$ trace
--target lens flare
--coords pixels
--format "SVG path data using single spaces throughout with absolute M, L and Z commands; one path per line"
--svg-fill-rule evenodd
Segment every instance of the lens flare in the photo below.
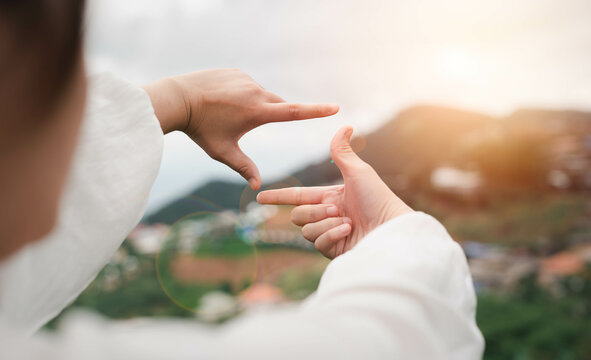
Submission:
M 156 256 L 156 271 L 159 284 L 168 297 L 178 306 L 188 311 L 198 313 L 204 304 L 211 301 L 203 295 L 212 294 L 235 296 L 252 284 L 257 277 L 257 255 L 253 242 L 245 241 L 240 235 L 244 230 L 235 211 L 227 210 L 213 203 L 192 197 L 188 202 L 199 207 L 214 207 L 218 211 L 200 211 L 184 216 L 171 225 Z
M 291 206 L 260 205 L 256 201 L 256 193 L 246 186 L 240 198 L 238 211 L 226 209 L 212 202 L 195 197 L 185 199 L 187 208 L 200 209 L 175 221 L 168 230 L 156 256 L 156 272 L 160 286 L 173 303 L 183 309 L 195 313 L 202 321 L 216 321 L 233 316 L 257 302 L 279 302 L 286 299 L 283 288 L 298 290 L 298 284 L 307 284 L 303 279 L 321 272 L 326 264 L 318 253 L 306 250 L 313 249 L 313 245 L 302 237 L 300 228 L 290 222 Z M 293 176 L 266 188 L 302 187 L 303 183 Z M 309 293 L 309 288 L 289 295 L 295 298 Z

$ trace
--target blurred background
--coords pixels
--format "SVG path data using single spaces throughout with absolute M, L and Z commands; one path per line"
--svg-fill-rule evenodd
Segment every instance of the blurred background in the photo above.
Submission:
M 390 187 L 415 209 L 427 212 L 440 219 L 467 254 L 479 300 L 477 319 L 487 341 L 485 359 L 591 359 L 591 96 L 591 1 L 491 1 L 265 0 L 91 0 L 88 7 L 86 57 L 90 73 L 109 71 L 139 86 L 163 77 L 202 69 L 226 67 L 240 68 L 269 90 L 292 102 L 339 102 L 342 111 L 333 118 L 267 125 L 248 133 L 240 142 L 244 150 L 258 165 L 266 188 L 339 183 L 341 175 L 329 159 L 328 145 L 336 129 L 347 123 L 356 126 L 355 150 L 374 167 Z M 72 307 L 90 308 L 110 317 L 163 316 L 193 317 L 198 322 L 221 323 L 245 311 L 295 303 L 314 291 L 328 261 L 314 251 L 289 222 L 289 207 L 258 207 L 246 183 L 223 165 L 211 160 L 183 134 L 167 135 L 161 170 L 151 195 L 146 216 L 112 260 Z

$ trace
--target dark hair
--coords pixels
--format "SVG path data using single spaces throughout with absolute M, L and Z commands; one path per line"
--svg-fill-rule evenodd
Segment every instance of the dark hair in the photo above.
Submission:
M 15 125 L 21 125 L 31 119 L 43 118 L 50 112 L 71 80 L 81 53 L 84 0 L 0 0 L 0 121 L 4 123 L 11 122 Z

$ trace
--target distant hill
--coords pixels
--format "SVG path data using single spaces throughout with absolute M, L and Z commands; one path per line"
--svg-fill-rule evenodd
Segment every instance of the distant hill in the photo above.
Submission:
M 158 223 L 171 224 L 183 217 L 189 214 L 201 211 L 218 211 L 224 209 L 238 209 L 240 197 L 246 185 L 239 183 L 220 181 L 213 181 L 199 187 L 189 194 L 173 201 L 164 206 L 146 218 L 144 222 L 151 223 Z
M 530 109 L 518 110 L 506 117 L 497 118 L 470 111 L 436 106 L 416 106 L 403 111 L 371 134 L 353 139 L 353 145 L 360 157 L 373 166 L 388 185 L 398 193 L 407 198 L 428 187 L 431 171 L 439 166 L 452 166 L 479 170 L 489 177 L 489 183 L 540 184 L 545 183 L 546 157 L 547 150 L 539 147 L 552 137 L 573 134 L 591 134 L 591 114 L 583 112 Z M 186 197 L 173 201 L 147 218 L 147 222 L 160 222 L 169 224 L 192 212 L 216 209 L 207 200 L 226 209 L 238 209 L 241 195 L 247 184 L 215 181 L 198 188 Z M 307 186 L 331 183 L 340 180 L 340 173 L 327 154 L 327 159 L 296 171 L 291 175 Z

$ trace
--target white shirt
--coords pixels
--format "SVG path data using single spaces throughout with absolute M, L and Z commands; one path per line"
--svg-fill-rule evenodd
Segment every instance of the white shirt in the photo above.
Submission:
M 53 233 L 37 243 L 30 245 L 0 264 L 0 359 L 223 359 L 480 359 L 485 342 L 475 322 L 476 300 L 471 278 L 463 252 L 437 220 L 425 214 L 417 212 L 398 217 L 377 228 L 353 249 L 329 263 L 315 294 L 298 307 L 245 315 L 223 326 L 210 328 L 191 320 L 165 320 L 143 319 L 111 321 L 86 313 L 70 316 L 55 334 L 35 333 L 76 298 L 106 264 L 128 234 L 139 221 L 145 209 L 146 200 L 159 168 L 163 144 L 163 135 L 147 95 L 143 90 L 107 75 L 91 79 L 88 105 L 72 169 L 62 201 L 58 223 Z

